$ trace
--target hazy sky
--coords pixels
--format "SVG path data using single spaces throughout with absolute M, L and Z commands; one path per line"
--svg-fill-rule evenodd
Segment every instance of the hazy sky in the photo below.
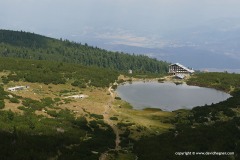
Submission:
M 180 50 L 176 47 L 193 47 L 207 50 L 209 54 L 220 54 L 224 56 L 218 63 L 229 67 L 228 62 L 225 62 L 224 58 L 230 58 L 229 62 L 238 59 L 234 67 L 239 69 L 240 57 L 239 47 L 240 19 L 240 0 L 0 0 L 0 29 L 21 30 L 31 32 L 57 38 L 62 38 L 74 41 L 88 44 L 108 49 L 114 49 L 122 51 L 123 48 L 117 49 L 112 47 L 125 45 L 133 47 L 138 47 L 150 49 L 177 48 L 169 59 L 165 57 L 171 56 L 169 53 L 159 52 L 159 50 L 152 52 L 147 51 L 141 54 L 150 55 L 171 61 L 180 61 L 178 54 Z M 191 66 L 190 62 L 200 61 L 194 56 L 190 59 L 182 62 Z M 131 53 L 139 53 L 143 50 L 134 51 L 129 49 L 124 51 Z M 191 49 L 189 52 L 193 55 Z
M 169 31 L 196 25 L 205 21 L 222 17 L 238 17 L 240 14 L 240 0 L 0 0 L 0 28 L 29 31 L 44 34 L 49 34 L 58 35 L 62 33 L 71 34 L 80 34 L 111 30 L 116 31 L 125 30 L 131 33 L 140 35 L 146 33 L 162 34 L 163 33 Z

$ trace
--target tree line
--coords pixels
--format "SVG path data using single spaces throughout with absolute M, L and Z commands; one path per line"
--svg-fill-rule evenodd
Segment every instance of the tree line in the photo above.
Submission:
M 144 55 L 137 55 L 117 52 L 113 52 L 102 49 L 84 44 L 79 43 L 71 42 L 67 40 L 59 40 L 39 35 L 32 33 L 4 30 L 0 30 L 0 56 L 7 57 L 15 57 L 27 59 L 44 60 L 48 60 L 61 62 L 76 63 L 88 66 L 97 66 L 97 67 L 114 69 L 119 71 L 126 72 L 130 69 L 138 73 L 166 73 L 168 68 L 168 63 L 163 61 L 159 61 L 154 58 L 150 58 Z

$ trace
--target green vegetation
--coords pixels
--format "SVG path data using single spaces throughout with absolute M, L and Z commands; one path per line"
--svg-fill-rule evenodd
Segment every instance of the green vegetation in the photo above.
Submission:
M 135 123 L 125 123 L 121 122 L 116 125 L 119 127 L 119 128 L 132 126 L 133 125 L 135 125 Z
M 97 119 L 103 119 L 104 118 L 103 115 L 94 114 L 90 114 L 91 117 Z
M 240 108 L 240 84 L 239 79 L 240 75 L 236 74 L 218 73 L 204 73 L 196 75 L 189 80 L 188 83 L 206 87 L 212 87 L 229 92 L 231 91 L 232 97 L 225 101 L 216 104 L 208 105 L 201 107 L 196 107 L 189 111 L 180 110 L 178 111 L 173 111 L 177 114 L 174 119 L 169 119 L 170 122 L 176 126 L 175 129 L 172 129 L 168 132 L 157 136 L 145 137 L 138 141 L 134 145 L 134 153 L 138 156 L 140 160 L 151 159 L 159 160 L 174 159 L 178 160 L 193 159 L 210 159 L 208 160 L 217 159 L 221 160 L 236 159 L 236 160 L 240 158 L 240 132 L 239 128 L 240 124 L 240 116 L 239 112 Z M 184 156 L 179 156 L 174 153 L 179 152 L 215 152 L 234 152 L 235 154 L 231 156 L 206 156 L 200 155 L 190 156 L 182 155 Z
M 111 117 L 108 119 L 116 121 L 119 119 L 116 117 Z
M 1 140 L 0 149 L 1 147 L 1 158 L 4 159 L 39 159 L 39 160 L 52 158 L 54 157 L 58 157 L 58 159 L 76 159 L 80 158 L 86 160 L 98 159 L 99 155 L 92 154 L 92 150 L 100 153 L 105 151 L 109 147 L 114 147 L 114 135 L 109 126 L 106 131 L 95 126 L 94 131 L 89 128 L 85 122 L 82 123 L 76 120 L 72 119 L 72 121 L 65 119 L 59 120 L 44 118 L 39 116 L 33 115 L 29 115 L 21 116 L 14 113 L 10 111 L 0 111 L 0 115 L 1 130 L 0 134 Z M 77 126 L 75 125 L 77 122 Z
M 224 91 L 229 92 L 233 90 L 235 89 L 233 88 L 238 88 L 240 87 L 240 83 L 239 78 L 240 80 L 240 74 L 236 74 L 218 73 L 201 73 L 197 74 L 187 81 L 187 84 L 192 85 L 207 87 L 214 88 L 219 90 L 223 90 Z
M 137 72 L 132 74 L 123 74 L 126 75 L 128 77 L 132 77 L 140 79 L 146 79 L 157 78 L 165 76 L 168 70 L 166 72 L 158 73 L 148 73 L 146 74 Z M 127 80 L 130 81 L 132 81 L 132 79 Z M 168 66 L 167 67 L 168 69 Z
M 4 100 L 2 99 L 6 98 L 7 93 L 6 93 L 2 87 L 0 85 L 0 100 Z
M 10 86 L 16 82 L 22 82 L 51 84 L 46 89 L 54 92 L 55 85 L 60 84 L 73 85 L 69 88 L 61 88 L 51 97 L 44 97 L 33 99 L 19 96 L 5 92 L 2 86 L 0 86 L 0 142 L 1 159 L 60 159 L 79 159 L 87 160 L 98 159 L 102 153 L 114 147 L 115 135 L 109 125 L 105 123 L 103 115 L 89 112 L 82 108 L 84 114 L 77 111 L 60 108 L 60 103 L 70 107 L 78 106 L 77 100 L 65 99 L 55 96 L 63 96 L 80 91 L 91 90 L 97 87 L 107 87 L 118 79 L 119 73 L 127 73 L 128 69 L 133 69 L 133 74 L 126 74 L 131 82 L 133 77 L 144 79 L 166 73 L 168 64 L 140 55 L 132 55 L 108 51 L 82 44 L 45 37 L 31 33 L 0 30 L 0 63 L 1 81 L 5 87 Z M 232 97 L 225 101 L 215 104 L 195 108 L 191 110 L 181 110 L 175 111 L 168 116 L 156 109 L 147 109 L 141 113 L 132 114 L 131 120 L 116 114 L 109 118 L 121 131 L 121 145 L 123 149 L 120 153 L 114 152 L 115 158 L 120 159 L 136 159 L 136 154 L 139 160 L 152 159 L 156 160 L 177 159 L 240 159 L 240 129 L 240 75 L 236 74 L 216 73 L 199 73 L 188 80 L 187 84 L 214 88 L 231 93 Z M 235 156 L 176 156 L 175 152 L 235 152 Z M 128 103 L 122 102 L 120 97 L 115 97 L 115 109 L 123 110 L 131 107 Z M 8 103 L 21 111 L 19 114 L 11 111 L 3 111 Z M 170 122 L 175 128 L 163 134 L 161 130 L 167 130 Z M 141 119 L 137 119 L 138 114 L 144 115 Z M 133 140 L 131 136 L 138 137 Z M 123 79 L 117 82 L 122 83 Z M 133 113 L 133 109 L 128 112 Z
M 12 97 L 14 98 L 11 98 L 9 99 L 11 103 L 20 103 L 20 101 L 16 98 Z
M 56 101 L 49 97 L 44 98 L 39 101 L 28 98 L 24 98 L 18 97 L 17 101 L 21 98 L 23 106 L 17 107 L 23 111 L 23 115 L 18 114 L 11 111 L 0 111 L 0 135 L 1 141 L 0 145 L 1 153 L 1 159 L 12 159 L 27 160 L 34 159 L 38 160 L 47 159 L 54 159 L 56 156 L 59 159 L 79 159 L 79 157 L 84 160 L 98 159 L 101 153 L 105 151 L 109 148 L 114 148 L 114 140 L 115 136 L 111 128 L 102 121 L 94 121 L 94 125 L 90 125 L 92 121 L 88 122 L 85 117 L 81 117 L 75 118 L 75 115 L 71 111 L 66 109 L 57 111 L 53 110 L 47 110 L 46 107 L 50 107 L 54 108 Z M 48 118 L 41 115 L 37 115 L 33 112 L 44 108 L 52 118 Z M 0 88 L 1 102 L 4 102 L 4 99 L 8 99 L 7 94 L 1 86 Z M 98 126 L 104 126 L 103 130 Z M 98 153 L 93 155 L 92 151 Z
M 133 154 L 129 153 L 125 154 L 127 153 L 118 153 L 118 156 L 117 154 L 116 160 L 136 160 L 136 156 Z
M 1 86 L 0 87 L 0 109 L 3 109 L 5 106 L 4 98 L 5 98 L 7 94 Z
M 149 111 L 154 112 L 163 111 L 159 108 L 146 108 L 142 109 L 145 111 Z
M 76 80 L 72 83 L 70 84 L 73 86 L 77 86 L 81 88 L 86 88 L 86 82 L 77 80 Z
M 67 99 L 58 96 L 66 96 L 82 92 L 87 93 L 96 90 L 100 92 L 96 100 L 100 97 L 102 92 L 107 93 L 105 88 L 117 80 L 120 73 L 127 73 L 130 68 L 134 71 L 133 76 L 144 78 L 166 73 L 167 69 L 168 63 L 160 61 L 141 55 L 133 55 L 115 52 L 111 52 L 84 44 L 84 45 L 64 40 L 58 40 L 38 35 L 31 33 L 0 30 L 0 77 L 3 87 L 0 87 L 0 137 L 2 140 L 0 145 L 1 153 L 1 159 L 80 159 L 98 159 L 101 153 L 107 151 L 115 146 L 115 135 L 111 127 L 104 122 L 104 116 L 94 112 L 94 107 L 101 107 L 106 100 L 108 100 L 109 96 L 103 97 L 103 102 L 96 103 L 89 113 L 83 107 L 90 102 L 83 100 L 81 102 L 77 100 Z M 130 131 L 128 127 L 134 125 L 135 123 L 118 122 L 118 117 L 110 117 L 111 120 L 116 121 L 117 125 L 127 131 L 122 134 L 122 145 L 128 147 Z M 16 92 L 16 94 L 6 92 L 2 89 L 16 85 L 28 84 L 24 82 L 29 82 L 29 85 L 38 86 L 42 89 L 31 86 L 30 90 Z M 134 154 L 124 153 L 118 155 L 118 159 L 124 159 L 127 157 L 134 160 Z M 2 111 L 3 108 L 9 111 Z M 97 88 L 95 87 L 102 87 L 105 89 Z
M 82 88 L 86 87 L 86 85 L 98 87 L 108 87 L 110 83 L 115 81 L 118 76 L 118 72 L 112 70 L 106 69 L 102 69 L 95 67 L 86 67 L 81 65 L 58 62 L 45 61 L 29 60 L 18 59 L 10 58 L 0 58 L 0 72 L 7 71 L 12 71 L 6 76 L 1 76 L 2 80 L 5 84 L 11 81 L 16 81 L 37 82 L 47 84 L 64 84 L 70 81 L 75 81 L 71 84 L 74 86 L 78 86 Z
M 0 109 L 3 109 L 5 106 L 5 102 L 2 100 L 0 100 Z
M 112 52 L 101 49 L 84 44 L 84 45 L 68 41 L 69 40 L 58 40 L 51 38 L 46 37 L 31 33 L 4 30 L 0 30 L 0 56 L 5 57 L 15 57 L 27 59 L 44 60 L 48 60 L 60 62 L 76 63 L 81 64 L 87 66 L 96 66 L 102 68 L 107 68 L 117 70 L 127 73 L 130 68 L 136 73 L 166 73 L 167 71 L 168 63 L 156 60 L 143 55 L 133 55 L 122 53 L 116 52 Z

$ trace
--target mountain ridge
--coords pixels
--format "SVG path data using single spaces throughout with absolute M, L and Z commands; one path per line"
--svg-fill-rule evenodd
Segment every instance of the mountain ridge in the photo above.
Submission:
M 168 62 L 160 61 L 155 58 L 151 58 L 147 56 L 143 55 L 133 55 L 121 52 L 114 52 L 101 49 L 97 47 L 90 46 L 89 47 L 87 43 L 83 44 L 60 39 L 60 40 L 32 33 L 20 31 L 0 30 L 0 56 L 5 57 L 14 57 L 27 59 L 46 60 L 56 61 L 60 62 L 77 63 L 87 66 L 96 66 L 102 68 L 107 68 L 120 71 L 126 72 L 130 69 L 137 73 L 167 73 Z

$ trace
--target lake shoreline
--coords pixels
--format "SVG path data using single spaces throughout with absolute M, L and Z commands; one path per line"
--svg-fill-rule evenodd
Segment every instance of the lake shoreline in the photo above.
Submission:
M 169 78 L 171 76 L 167 76 L 165 77 L 161 78 L 166 80 L 159 82 L 159 78 L 149 79 L 135 79 L 131 81 L 124 82 L 119 84 L 116 90 L 114 91 L 119 98 L 120 96 L 122 100 L 127 102 L 131 104 L 132 105 L 132 109 L 140 110 L 149 109 L 160 109 L 163 111 L 170 112 L 175 111 L 181 109 L 191 110 L 193 108 L 198 106 L 202 106 L 218 103 L 226 100 L 231 97 L 230 96 L 230 95 L 224 92 L 217 90 L 213 88 L 202 87 L 191 85 L 187 85 L 186 80 L 176 81 Z M 133 101 L 130 100 L 123 95 L 117 91 L 120 85 L 122 86 L 131 84 L 136 85 L 136 81 L 139 88 L 140 85 L 142 88 L 141 82 L 142 84 L 151 85 L 156 85 L 153 88 L 157 86 L 161 86 L 166 85 L 171 86 L 163 92 L 168 92 L 169 89 L 173 90 L 174 93 L 180 89 L 184 89 L 182 93 L 178 93 L 179 95 L 183 94 L 185 97 L 188 94 L 186 88 L 190 88 L 191 90 L 195 89 L 206 90 L 209 95 L 205 96 L 206 93 L 190 93 L 189 96 L 191 97 L 192 101 L 187 102 L 188 100 L 189 99 L 184 100 L 180 100 L 182 99 L 181 97 L 179 101 L 169 103 L 163 99 L 159 105 L 158 102 L 157 102 L 159 98 L 164 97 L 164 94 L 159 97 L 156 97 L 155 95 L 161 93 L 154 93 L 157 91 L 151 92 L 147 92 L 147 95 L 151 95 L 150 98 L 142 94 L 137 93 L 146 101 L 146 97 L 152 101 L 148 104 L 145 102 L 141 105 L 141 99 Z M 201 102 L 202 98 L 196 98 L 197 96 L 204 97 L 205 97 L 204 102 Z M 130 94 L 130 96 L 127 92 L 129 98 L 130 97 L 136 93 L 134 93 Z M 141 92 L 145 92 L 147 89 L 145 86 L 145 90 Z M 175 91 L 172 87 L 177 87 Z M 184 102 L 182 106 L 181 105 L 182 101 Z M 222 94 L 222 98 L 218 98 L 221 96 Z M 216 92 L 214 93 L 209 93 L 211 92 Z M 193 96 L 196 94 L 196 97 Z M 154 97 L 155 96 L 155 98 L 151 98 Z M 136 97 L 133 98 L 136 99 Z M 131 92 L 133 91 L 128 91 Z M 171 101 L 173 100 L 168 100 Z M 143 107 L 138 107 L 141 106 Z

